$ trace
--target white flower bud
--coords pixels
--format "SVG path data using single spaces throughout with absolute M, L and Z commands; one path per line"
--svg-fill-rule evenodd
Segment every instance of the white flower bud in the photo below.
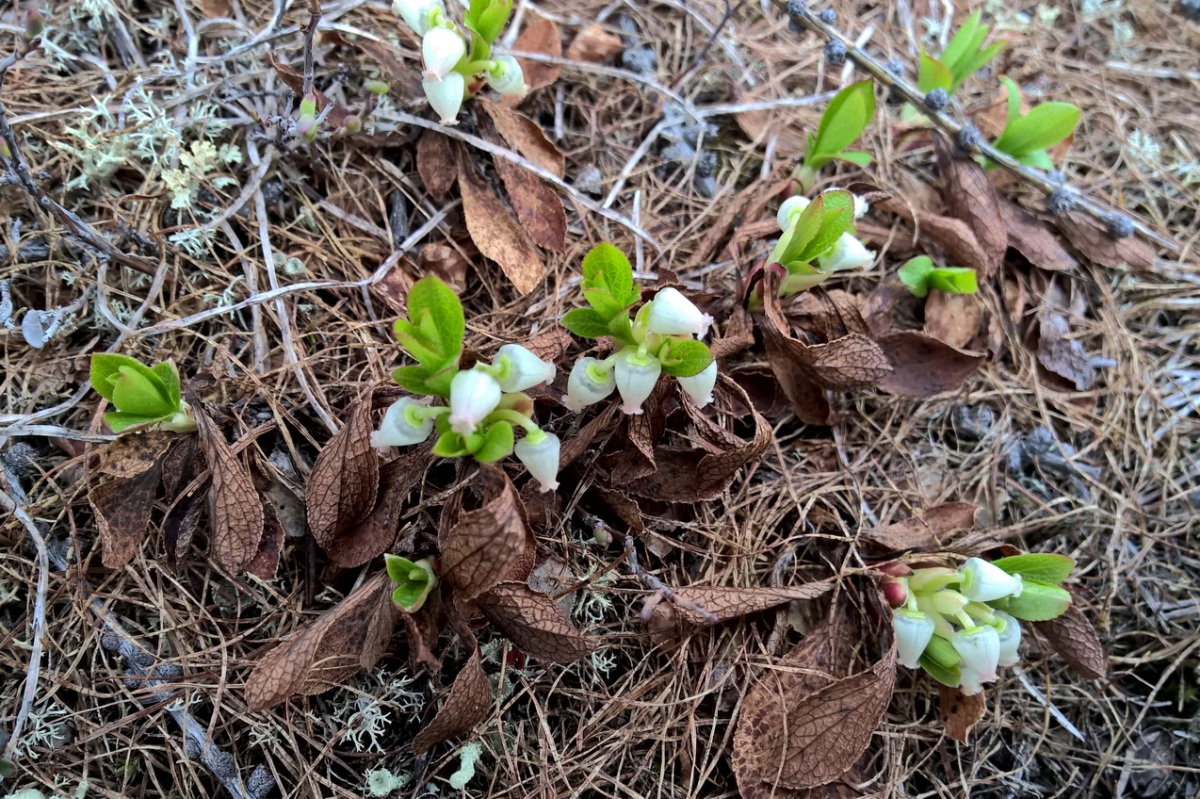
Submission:
M 970 669 L 965 667 L 960 667 L 960 681 L 958 687 L 961 693 L 967 696 L 972 696 L 981 693 L 983 689 L 983 682 L 978 675 Z
M 517 59 L 511 56 L 500 56 L 494 60 L 494 65 L 488 74 L 488 83 L 498 94 L 524 97 L 528 91 L 528 87 L 525 81 L 522 68 Z
M 695 335 L 701 339 L 706 335 L 713 321 L 711 316 L 700 311 L 697 306 L 676 289 L 668 287 L 659 291 L 650 303 L 647 315 L 647 323 L 649 331 L 662 335 Z
M 998 665 L 1007 667 L 1015 665 L 1019 660 L 1019 647 L 1021 639 L 1021 628 L 1018 620 L 1009 614 L 998 610 L 993 610 L 995 615 L 1005 622 L 1004 630 L 998 632 L 999 642 L 999 654 Z
M 801 195 L 795 195 L 784 201 L 780 207 L 777 214 L 777 221 L 781 231 L 786 231 L 795 221 L 811 202 L 808 198 Z
M 449 422 L 453 431 L 463 435 L 471 435 L 483 419 L 495 410 L 501 400 L 502 392 L 499 383 L 490 375 L 478 370 L 472 369 L 458 372 L 451 381 Z
M 617 388 L 623 400 L 622 411 L 627 414 L 635 415 L 643 412 L 641 406 L 653 391 L 661 372 L 661 363 L 653 356 L 639 354 L 636 350 L 628 349 L 616 354 L 614 370 Z
M 962 671 L 972 671 L 981 683 L 995 680 L 1000 651 L 999 636 L 994 627 L 982 625 L 955 632 L 950 641 L 955 650 L 963 658 Z
M 442 124 L 452 126 L 457 123 L 457 117 L 464 98 L 465 86 L 465 79 L 460 73 L 452 72 L 443 78 L 440 82 L 422 81 L 422 85 L 431 106 L 439 116 Z
M 443 80 L 466 54 L 466 47 L 463 37 L 454 29 L 439 26 L 428 30 L 424 35 L 422 42 L 422 51 L 425 67 L 423 77 L 425 81 L 437 83 Z
M 902 608 L 894 611 L 893 618 L 897 650 L 897 659 L 904 666 L 915 669 L 919 667 L 919 659 L 933 637 L 935 626 L 934 620 L 925 613 Z
M 865 215 L 869 210 L 870 207 L 868 202 L 862 197 L 858 195 L 853 195 L 854 219 L 859 219 Z
M 538 431 L 528 434 L 515 444 L 514 450 L 516 455 L 533 477 L 539 481 L 542 492 L 549 492 L 558 488 L 557 474 L 559 469 L 560 439 L 553 434 Z
M 402 18 L 405 23 L 419 36 L 424 36 L 430 29 L 434 23 L 435 11 L 445 14 L 445 9 L 442 0 L 394 0 L 392 7 L 393 13 Z
M 608 397 L 616 387 L 616 380 L 612 369 L 605 367 L 602 361 L 588 356 L 578 360 L 573 367 L 568 380 L 567 397 L 564 404 L 571 410 L 577 412 Z
M 868 249 L 856 238 L 848 233 L 843 233 L 832 251 L 818 258 L 822 272 L 829 273 L 858 268 L 870 265 L 874 259 L 874 252 Z
M 506 344 L 499 349 L 493 363 L 497 370 L 496 377 L 503 392 L 508 393 L 524 391 L 535 386 L 551 382 L 555 378 L 555 366 L 543 360 L 525 347 L 515 344 Z
M 422 417 L 418 412 L 426 407 L 412 398 L 404 397 L 390 406 L 386 412 L 379 429 L 371 434 L 371 446 L 378 448 L 389 446 L 408 446 L 421 443 L 427 440 L 433 429 L 434 419 Z
M 676 378 L 682 388 L 692 399 L 698 407 L 703 408 L 713 401 L 713 390 L 716 384 L 718 367 L 716 359 L 710 365 L 700 372 L 693 376 Z
M 1018 575 L 1011 575 L 989 562 L 973 556 L 959 569 L 962 577 L 959 587 L 960 592 L 972 601 L 987 602 L 1011 596 L 1019 596 L 1022 589 L 1022 578 Z

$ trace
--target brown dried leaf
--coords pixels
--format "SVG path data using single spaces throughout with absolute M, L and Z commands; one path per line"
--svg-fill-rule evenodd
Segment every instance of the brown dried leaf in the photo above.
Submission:
M 890 198 L 878 203 L 878 207 L 914 221 L 919 233 L 915 231 L 910 245 L 916 247 L 921 239 L 926 239 L 942 249 L 948 261 L 955 265 L 970 267 L 985 275 L 988 271 L 989 260 L 971 227 L 961 220 L 938 215 L 913 207 L 897 198 Z
M 466 289 L 468 271 L 471 264 L 460 249 L 445 243 L 437 242 L 423 246 L 417 258 L 421 275 L 434 275 L 447 284 L 451 289 L 460 294 Z M 411 280 L 401 296 L 407 296 L 407 292 L 411 285 Z
M 565 176 L 565 157 L 561 150 L 548 138 L 540 126 L 527 116 L 505 106 L 481 98 L 476 101 L 487 113 L 495 125 L 497 130 L 510 147 L 525 158 L 560 178 Z M 495 161 L 505 160 L 499 158 Z
M 1038 311 L 1037 360 L 1044 368 L 1065 380 L 1079 391 L 1086 391 L 1095 384 L 1095 372 L 1079 338 L 1072 337 L 1068 319 L 1052 304 L 1043 304 Z
M 491 687 L 481 664 L 480 652 L 477 646 L 451 686 L 446 702 L 438 711 L 433 720 L 412 740 L 413 755 L 421 755 L 437 743 L 469 732 L 487 718 L 493 700 Z
M 886 378 L 892 372 L 892 366 L 879 345 L 868 337 L 858 333 L 851 333 L 823 344 L 809 346 L 793 339 L 791 348 L 798 354 L 802 353 L 814 379 L 821 386 L 831 389 L 859 389 L 873 387 Z
M 571 465 L 582 456 L 600 433 L 610 425 L 617 410 L 617 405 L 609 403 L 602 412 L 581 428 L 579 432 L 562 442 L 560 452 L 560 471 Z
M 693 603 L 716 616 L 720 622 L 759 612 L 793 600 L 817 598 L 833 588 L 830 583 L 808 583 L 792 587 L 753 587 L 743 588 L 712 586 L 690 586 L 678 589 L 674 592 L 688 602 Z M 703 624 L 707 621 L 704 617 L 684 605 L 676 605 L 676 611 L 693 624 Z
M 776 136 L 775 153 L 784 160 L 804 153 L 807 146 L 805 137 L 809 131 L 815 131 L 820 116 L 810 109 L 784 107 L 741 112 L 734 115 L 734 119 L 741 130 L 756 147 L 764 147 Z M 772 88 L 765 86 L 748 92 L 739 99 L 743 102 L 766 101 L 775 99 Z
M 939 505 L 917 513 L 909 519 L 861 532 L 860 538 L 893 553 L 909 550 L 929 551 L 941 548 L 953 534 L 974 529 L 978 506 L 964 502 L 953 502 Z
M 232 16 L 232 8 L 230 0 L 196 0 L 196 7 L 206 18 L 210 19 L 228 17 Z
M 599 23 L 591 23 L 578 34 L 568 47 L 566 54 L 567 58 L 588 63 L 602 63 L 622 51 L 623 45 L 621 38 L 607 31 Z
M 386 573 L 379 573 L 370 578 L 336 606 L 322 614 L 314 623 L 299 631 L 260 657 L 245 686 L 245 699 L 251 710 L 259 710 L 271 707 L 296 694 L 315 694 L 333 688 L 360 669 L 372 667 L 382 655 L 391 636 L 396 616 L 395 608 L 390 599 L 392 584 Z
M 503 182 L 520 225 L 537 245 L 559 253 L 565 248 L 566 220 L 563 204 L 554 189 L 528 170 L 502 157 L 494 157 L 493 161 L 497 172 Z
M 542 359 L 555 364 L 562 360 L 574 342 L 570 332 L 558 325 L 553 325 L 533 337 L 521 343 L 526 348 Z
M 157 464 L 164 456 L 169 446 L 182 440 L 179 434 L 158 430 L 148 430 L 124 435 L 109 443 L 104 449 L 99 469 L 101 473 L 120 478 L 134 477 L 143 473 Z
M 338 539 L 335 547 L 329 551 L 330 560 L 334 565 L 345 568 L 352 568 L 366 563 L 389 549 L 397 534 L 406 497 L 424 477 L 434 457 L 426 448 L 409 452 L 382 466 L 379 479 L 380 489 L 374 506 L 365 518 Z
M 211 493 L 213 516 L 210 553 L 224 569 L 232 573 L 240 572 L 256 555 L 264 532 L 264 510 L 249 470 L 233 451 L 221 432 L 202 410 L 197 408 L 195 414 L 204 458 L 212 474 Z
M 986 697 L 984 692 L 968 696 L 964 694 L 958 689 L 943 685 L 939 686 L 940 706 L 946 732 L 951 738 L 961 743 L 968 743 L 970 730 L 983 716 L 986 710 Z
M 524 583 L 507 582 L 499 585 L 477 599 L 482 614 L 519 648 L 532 657 L 552 662 L 564 663 L 578 660 L 590 654 L 594 647 L 594 642 L 573 627 L 559 606 L 548 596 L 535 592 Z
M 152 463 L 145 471 L 130 477 L 118 477 L 89 489 L 88 499 L 93 509 L 102 546 L 102 563 L 109 568 L 118 569 L 124 567 L 140 548 L 150 524 L 150 514 L 159 485 L 161 474 L 158 466 Z
M 949 213 L 969 226 L 985 258 L 985 266 L 978 274 L 982 280 L 994 275 L 1002 264 L 1008 244 L 1008 234 L 1002 217 L 998 194 L 981 166 L 971 158 L 955 158 L 944 135 L 934 132 L 933 137 L 939 167 L 945 180 L 943 196 Z
M 256 553 L 244 567 L 246 572 L 266 581 L 274 579 L 278 569 L 285 533 L 273 503 L 263 503 L 264 528 Z
M 371 397 L 367 395 L 359 398 L 351 410 L 346 424 L 328 442 L 317 458 L 310 473 L 306 488 L 309 529 L 315 541 L 333 557 L 340 557 L 336 552 L 373 507 L 379 486 L 379 460 L 369 441 L 373 426 Z
M 983 321 L 984 309 L 981 299 L 975 294 L 949 294 L 939 291 L 931 291 L 928 296 L 925 305 L 925 333 L 957 349 L 966 346 L 974 340 L 979 333 Z
M 522 295 L 530 293 L 544 277 L 545 269 L 530 238 L 495 194 L 474 177 L 468 164 L 460 164 L 458 174 L 467 228 L 474 242 L 483 255 L 499 264 L 504 273 Z
M 536 53 L 556 58 L 562 57 L 562 47 L 557 24 L 550 19 L 539 19 L 526 27 L 511 48 L 516 51 Z M 554 64 L 538 61 L 534 61 L 518 57 L 530 93 L 551 84 L 558 78 L 560 67 Z
M 878 383 L 878 387 L 894 395 L 913 398 L 924 398 L 955 389 L 985 361 L 985 355 L 956 349 L 936 339 L 916 331 L 901 331 L 886 335 L 877 340 L 893 368 L 893 372 Z
M 317 111 L 324 113 L 327 107 L 332 106 L 322 124 L 329 129 L 340 129 L 351 112 L 335 103 L 317 88 L 313 87 L 313 91 L 316 95 Z M 303 75 L 289 65 L 276 60 L 274 56 L 268 53 L 269 62 L 285 85 L 298 96 L 302 94 L 304 80 Z
M 737 306 L 725 322 L 722 331 L 722 335 L 711 342 L 710 349 L 716 359 L 725 358 L 753 346 L 755 340 L 753 330 L 753 322 L 749 315 L 743 307 Z
M 435 201 L 443 200 L 457 178 L 457 163 L 456 152 L 450 140 L 442 134 L 435 131 L 425 131 L 417 141 L 416 164 L 418 172 L 426 189 Z
M 1033 623 L 1035 628 L 1047 638 L 1054 649 L 1074 671 L 1089 679 L 1104 679 L 1108 672 L 1108 656 L 1094 628 L 1082 611 L 1072 605 L 1060 616 L 1052 620 Z
M 1135 270 L 1148 270 L 1153 267 L 1156 255 L 1152 247 L 1136 235 L 1116 240 L 1081 212 L 1073 211 L 1057 220 L 1060 229 L 1071 243 L 1088 259 L 1102 266 L 1115 269 L 1126 266 Z
M 519 497 L 504 472 L 496 467 L 481 464 L 480 475 L 487 499 L 481 508 L 461 513 L 443 545 L 441 575 L 459 591 L 464 599 L 474 599 L 499 584 L 520 559 L 529 534 L 523 516 Z
M 1001 197 L 1000 208 L 1004 224 L 1008 233 L 1008 246 L 1016 250 L 1032 264 L 1040 268 L 1055 271 L 1065 271 L 1078 267 L 1078 261 L 1063 245 L 1057 236 L 1053 233 L 1034 216 L 1005 198 Z

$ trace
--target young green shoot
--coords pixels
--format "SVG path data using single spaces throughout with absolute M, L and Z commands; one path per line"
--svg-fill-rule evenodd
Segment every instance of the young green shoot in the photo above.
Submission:
M 1007 45 L 1007 41 L 1001 40 L 985 47 L 984 43 L 989 33 L 989 26 L 981 23 L 981 11 L 976 10 L 964 22 L 938 58 L 931 56 L 921 49 L 918 87 L 923 94 L 941 87 L 952 95 L 967 78 L 973 75 L 997 57 Z
M 795 174 L 802 193 L 806 193 L 812 188 L 819 170 L 832 161 L 841 160 L 850 162 L 860 167 L 866 167 L 872 160 L 868 153 L 845 149 L 857 140 L 871 120 L 875 109 L 874 85 L 871 80 L 864 80 L 845 87 L 833 97 L 822 116 L 816 132 L 807 134 L 805 155 Z
M 1081 118 L 1081 110 L 1071 103 L 1059 102 L 1048 102 L 1034 107 L 1026 114 L 1021 114 L 1021 92 L 1015 82 L 1007 77 L 1000 77 L 1007 93 L 1007 115 L 1005 128 L 993 145 L 997 149 L 1009 155 L 1022 165 L 1048 170 L 1054 167 L 1047 150 L 1072 136 Z M 988 161 L 987 168 L 995 168 L 995 164 Z
M 392 595 L 393 602 L 404 612 L 415 613 L 422 607 L 428 596 L 437 584 L 437 576 L 429 560 L 425 559 L 414 562 L 403 557 L 385 553 L 385 564 L 388 575 L 396 586 Z
M 870 264 L 874 259 L 874 253 L 866 248 L 855 236 L 855 221 L 868 210 L 866 202 L 845 190 L 831 189 L 811 199 L 797 194 L 785 201 L 778 212 L 777 218 L 782 234 L 768 258 L 768 263 L 778 263 L 786 269 L 787 275 L 780 287 L 780 296 L 785 297 L 818 286 L 836 272 L 859 268 Z
M 170 431 L 185 433 L 196 430 L 196 423 L 190 407 L 182 398 L 178 369 L 169 359 L 150 368 L 131 357 L 117 354 L 96 354 L 91 357 L 90 382 L 92 387 L 115 407 L 116 411 L 103 414 L 105 421 L 116 434 L 130 427 L 153 424 Z
M 962 267 L 935 267 L 928 256 L 918 256 L 911 259 L 899 269 L 899 278 L 913 295 L 919 298 L 925 298 L 931 289 L 950 294 L 975 294 L 978 290 L 976 273 L 973 269 Z

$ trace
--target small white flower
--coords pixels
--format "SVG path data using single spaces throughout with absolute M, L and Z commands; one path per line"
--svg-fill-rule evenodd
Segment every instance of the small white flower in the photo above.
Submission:
M 715 358 L 711 364 L 700 372 L 693 376 L 676 378 L 682 388 L 692 399 L 698 407 L 703 408 L 713 401 L 713 391 L 717 378 L 718 365 Z
M 463 37 L 454 29 L 439 26 L 428 30 L 424 35 L 422 42 L 422 51 L 425 67 L 423 77 L 426 81 L 437 83 L 443 80 L 466 54 L 466 47 Z
M 897 650 L 897 659 L 904 666 L 915 669 L 919 667 L 919 659 L 933 637 L 935 626 L 934 620 L 925 613 L 902 608 L 894 611 L 893 618 Z
M 1021 628 L 1018 620 L 1009 614 L 998 610 L 992 610 L 995 615 L 1004 621 L 1005 625 L 1003 630 L 998 632 L 999 640 L 999 654 L 998 665 L 1007 667 L 1015 665 L 1019 660 L 1019 647 L 1021 639 Z
M 983 689 L 983 682 L 978 675 L 970 669 L 964 666 L 960 668 L 960 681 L 958 687 L 961 693 L 967 696 L 972 696 L 981 693 Z
M 442 0 L 394 0 L 392 7 L 393 13 L 401 17 L 408 26 L 419 36 L 424 36 L 430 29 L 434 23 L 435 11 L 444 14 L 445 10 Z
M 491 376 L 481 371 L 472 369 L 459 372 L 451 381 L 449 422 L 453 431 L 463 435 L 471 435 L 484 418 L 494 411 L 501 401 L 502 393 L 499 383 Z
M 972 671 L 981 683 L 995 680 L 1000 651 L 999 636 L 994 627 L 982 625 L 955 632 L 951 639 L 951 644 L 962 658 L 962 671 Z
M 425 418 L 420 415 L 418 409 L 425 409 L 422 404 L 411 398 L 405 396 L 389 407 L 384 417 L 379 430 L 371 433 L 371 446 L 378 448 L 389 446 L 408 446 L 421 443 L 427 440 L 433 429 L 434 423 L 432 418 Z
M 559 469 L 560 439 L 553 434 L 538 431 L 528 434 L 515 444 L 514 450 L 516 455 L 533 477 L 539 481 L 541 492 L 549 492 L 558 488 L 557 474 Z
M 493 363 L 498 370 L 496 377 L 503 392 L 508 393 L 524 391 L 535 386 L 551 382 L 555 378 L 555 366 L 545 361 L 523 346 L 515 344 L 506 344 L 499 349 Z
M 1022 589 L 1022 578 L 1018 575 L 1011 575 L 989 562 L 979 558 L 974 557 L 967 560 L 960 570 L 962 577 L 959 589 L 969 600 L 980 602 L 988 602 L 1011 596 L 1019 596 Z
M 676 289 L 668 287 L 659 291 L 650 303 L 647 315 L 647 323 L 649 331 L 662 335 L 695 335 L 701 339 L 706 335 L 713 321 L 711 316 L 700 311 L 697 306 Z
M 522 68 L 517 59 L 511 56 L 500 56 L 494 60 L 494 65 L 488 75 L 488 83 L 498 94 L 524 97 L 528 91 L 528 87 L 525 81 Z
M 780 207 L 777 214 L 777 221 L 782 232 L 786 231 L 795 221 L 803 211 L 807 208 L 811 201 L 806 197 L 799 195 L 795 195 L 784 201 Z
M 567 397 L 564 403 L 570 410 L 577 412 L 608 397 L 616 387 L 616 380 L 612 369 L 605 367 L 602 361 L 588 356 L 578 360 L 573 367 L 568 380 Z
M 848 233 L 843 233 L 832 251 L 818 258 L 822 272 L 829 273 L 863 267 L 871 264 L 874 259 L 874 252 L 868 249 L 856 238 Z
M 870 206 L 866 199 L 858 195 L 853 195 L 854 219 L 859 219 L 865 215 L 869 210 Z
M 452 126 L 457 123 L 457 117 L 464 98 L 465 86 L 465 78 L 460 73 L 452 72 L 443 78 L 440 82 L 422 81 L 422 85 L 431 106 L 439 116 L 442 124 Z
M 652 392 L 661 373 L 661 364 L 658 359 L 650 355 L 643 355 L 632 349 L 626 349 L 616 355 L 614 371 L 617 389 L 624 401 L 622 408 L 623 413 L 634 415 L 642 413 L 642 405 Z

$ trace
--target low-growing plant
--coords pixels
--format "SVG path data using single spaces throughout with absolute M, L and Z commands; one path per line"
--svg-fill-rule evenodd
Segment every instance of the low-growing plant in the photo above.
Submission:
M 400 609 L 413 614 L 421 608 L 431 591 L 436 587 L 438 580 L 434 569 L 429 559 L 422 559 L 415 562 L 403 557 L 391 554 L 385 554 L 385 562 L 387 573 L 396 586 L 392 594 L 392 600 Z
M 822 116 L 816 132 L 807 133 L 805 155 L 795 174 L 802 193 L 806 193 L 812 188 L 818 171 L 833 160 L 844 160 L 865 168 L 871 161 L 871 156 L 866 152 L 846 150 L 863 132 L 873 116 L 875 108 L 874 85 L 871 80 L 864 80 L 845 87 L 833 97 Z
M 1023 165 L 1050 170 L 1053 165 L 1047 150 L 1072 136 L 1081 118 L 1081 110 L 1069 102 L 1047 102 L 1034 107 L 1027 113 L 1021 114 L 1021 92 L 1016 83 L 1008 77 L 1000 77 L 1007 94 L 1007 114 L 1005 127 L 999 138 L 992 144 L 995 148 L 1011 156 Z M 996 168 L 995 163 L 986 163 L 987 168 Z
M 662 373 L 676 378 L 685 392 L 701 407 L 711 402 L 718 368 L 710 350 L 702 341 L 713 321 L 675 288 L 663 288 L 631 317 L 630 311 L 640 298 L 640 289 L 634 284 L 632 268 L 626 256 L 612 244 L 600 243 L 585 256 L 583 263 L 583 294 L 590 307 L 575 309 L 565 315 L 561 323 L 578 336 L 590 339 L 611 339 L 615 351 L 604 360 L 586 356 L 575 363 L 569 378 L 566 405 L 575 411 L 601 401 L 616 390 L 623 399 L 622 410 L 628 414 L 641 414 L 644 401 L 650 396 Z
M 780 285 L 779 296 L 788 296 L 820 285 L 834 273 L 869 265 L 874 259 L 874 252 L 868 249 L 855 236 L 855 221 L 867 212 L 869 205 L 862 199 L 840 188 L 823 192 L 813 199 L 798 195 L 791 197 L 781 205 L 776 218 L 783 233 L 768 258 L 768 263 L 778 263 L 787 270 L 787 276 Z
M 512 12 L 512 0 L 472 0 L 463 16 L 464 35 L 455 23 L 447 17 L 443 0 L 394 0 L 393 10 L 422 40 L 421 48 L 424 65 L 422 84 L 427 98 L 444 125 L 455 125 L 463 101 L 471 96 L 485 83 L 500 94 L 522 97 L 528 90 L 520 63 L 511 56 L 491 57 L 491 47 L 506 25 Z
M 920 55 L 920 67 L 917 87 L 924 93 L 940 88 L 952 95 L 966 79 L 977 72 L 997 57 L 1007 45 L 1007 40 L 1001 40 L 984 47 L 984 43 L 989 33 L 989 26 L 981 23 L 981 11 L 977 10 L 969 16 L 960 27 L 939 57 L 933 57 L 922 48 Z
M 182 399 L 178 369 L 171 360 L 147 367 L 132 357 L 115 354 L 96 354 L 91 357 L 90 382 L 93 388 L 118 410 L 104 414 L 105 421 L 113 431 L 118 433 L 135 426 L 157 424 L 163 429 L 179 432 L 191 432 L 197 429 L 190 405 Z
M 976 271 L 966 267 L 936 267 L 928 256 L 918 256 L 911 259 L 900 268 L 899 275 L 900 279 L 914 296 L 921 298 L 926 297 L 931 289 L 950 294 L 975 294 L 978 290 Z

